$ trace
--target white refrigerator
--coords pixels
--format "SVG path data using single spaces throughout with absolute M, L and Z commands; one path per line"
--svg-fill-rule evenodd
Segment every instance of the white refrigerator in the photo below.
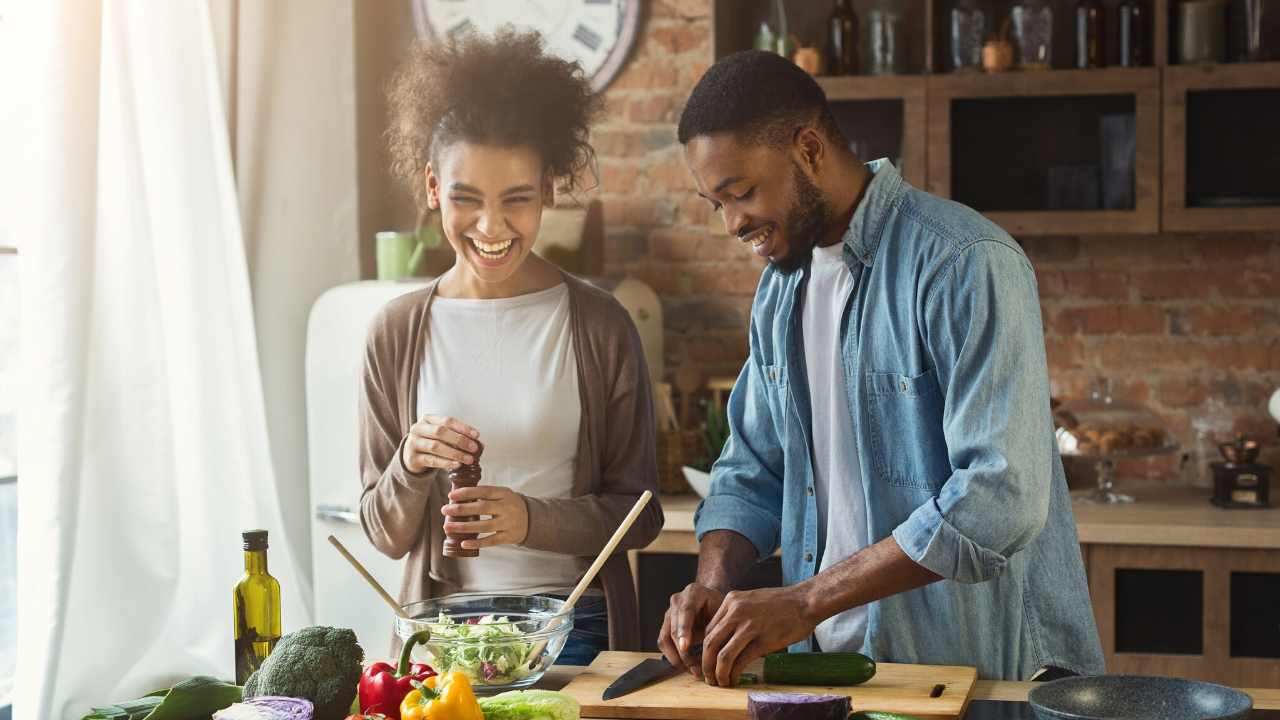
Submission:
M 358 507 L 361 485 L 358 468 L 358 400 L 367 329 L 376 311 L 395 296 L 424 287 L 426 279 L 400 282 L 367 281 L 342 285 L 325 292 L 312 307 L 308 322 L 305 361 L 306 404 L 310 493 L 313 504 L 311 527 L 316 624 L 353 628 L 368 657 L 386 658 L 393 628 L 393 613 L 327 540 L 332 533 L 394 597 L 399 594 L 404 562 L 390 559 L 370 545 L 360 525 Z

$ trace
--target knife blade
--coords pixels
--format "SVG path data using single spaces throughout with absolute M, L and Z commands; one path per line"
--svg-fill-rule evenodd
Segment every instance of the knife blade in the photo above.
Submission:
M 608 686 L 602 693 L 602 701 L 609 701 L 638 690 L 650 684 L 675 675 L 681 672 L 675 668 L 664 658 L 658 659 L 646 659 L 624 673 Z

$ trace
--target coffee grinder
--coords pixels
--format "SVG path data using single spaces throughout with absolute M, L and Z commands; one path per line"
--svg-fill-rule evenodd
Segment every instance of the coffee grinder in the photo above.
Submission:
M 1214 478 L 1214 492 L 1211 502 L 1219 507 L 1235 509 L 1242 508 L 1270 508 L 1270 483 L 1272 468 L 1267 465 L 1255 462 L 1260 450 L 1259 443 L 1240 434 L 1235 441 L 1219 444 L 1219 450 L 1226 462 L 1210 463 Z

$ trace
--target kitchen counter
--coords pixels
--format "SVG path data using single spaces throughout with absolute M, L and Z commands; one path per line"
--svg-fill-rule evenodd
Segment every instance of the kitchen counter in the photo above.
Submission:
M 1256 510 L 1224 510 L 1209 504 L 1209 489 L 1180 487 L 1141 485 L 1121 488 L 1139 498 L 1136 503 L 1110 506 L 1079 503 L 1073 505 L 1080 542 L 1084 544 L 1130 545 L 1270 549 L 1280 549 L 1280 507 Z M 641 553 L 697 553 L 697 544 L 693 534 L 693 515 L 701 498 L 693 495 L 662 496 L 666 523 L 661 535 Z
M 975 686 L 971 700 L 988 700 L 1014 702 L 1026 702 L 1028 692 L 1035 684 L 1028 682 L 987 681 L 979 680 Z M 558 665 L 551 668 L 537 686 L 549 689 L 560 689 L 586 669 L 580 666 L 566 666 Z M 1253 697 L 1255 710 L 1280 710 L 1280 689 L 1255 689 L 1245 688 L 1245 692 Z

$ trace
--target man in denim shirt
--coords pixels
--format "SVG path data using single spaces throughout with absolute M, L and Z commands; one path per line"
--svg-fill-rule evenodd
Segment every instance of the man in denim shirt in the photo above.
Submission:
M 1093 675 L 1104 669 L 1062 465 L 1052 433 L 1043 335 L 1035 274 L 1021 249 L 1009 235 L 971 209 L 913 188 L 884 160 L 864 165 L 851 152 L 815 80 L 772 53 L 750 51 L 729 56 L 711 67 L 690 95 L 678 132 L 697 190 L 721 212 L 728 231 L 769 259 L 752 306 L 749 357 L 728 400 L 731 435 L 712 471 L 711 492 L 695 516 L 700 552 L 697 580 L 672 598 L 658 642 L 669 661 L 714 685 L 733 685 L 747 662 L 779 650 L 859 651 L 879 661 L 976 666 L 984 679 L 1029 679 L 1046 667 Z M 784 587 L 731 592 L 750 567 L 781 547 Z

